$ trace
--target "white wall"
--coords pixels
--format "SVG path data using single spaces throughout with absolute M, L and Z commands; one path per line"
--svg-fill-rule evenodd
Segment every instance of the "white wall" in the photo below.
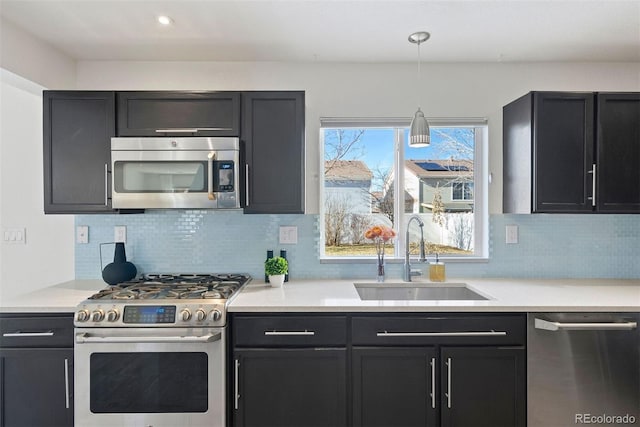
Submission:
M 6 227 L 26 228 L 26 244 L 7 244 L 0 241 L 0 299 L 52 285 L 74 278 L 74 216 L 44 215 L 43 202 L 42 98 L 42 87 L 4 70 L 0 70 L 0 230 Z
M 10 71 L 15 74 L 51 89 L 73 89 L 75 85 L 76 69 L 76 61 L 64 53 L 56 49 L 40 39 L 36 38 L 22 29 L 0 17 L 0 68 Z
M 319 117 L 411 117 L 420 99 L 423 110 L 428 117 L 486 117 L 489 121 L 489 171 L 493 173 L 493 182 L 489 189 L 489 213 L 502 212 L 502 106 L 531 90 L 599 91 L 640 91 L 640 63 L 472 63 L 424 64 L 419 94 L 413 89 L 416 85 L 415 64 L 392 64 L 260 63 L 79 61 L 77 71 L 77 85 L 78 89 L 149 90 L 191 89 L 196 90 L 258 90 L 281 89 L 306 91 L 306 168 L 307 172 L 306 205 L 308 213 L 318 213 L 318 196 L 320 163 L 319 154 Z

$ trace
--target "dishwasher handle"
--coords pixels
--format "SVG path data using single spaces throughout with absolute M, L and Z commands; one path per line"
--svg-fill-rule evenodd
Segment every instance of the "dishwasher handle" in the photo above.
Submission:
M 534 324 L 535 328 L 544 330 L 553 331 L 571 330 L 576 331 L 582 330 L 583 331 L 600 331 L 623 330 L 625 331 L 637 329 L 637 322 L 632 321 L 626 322 L 555 322 L 537 318 L 535 318 Z

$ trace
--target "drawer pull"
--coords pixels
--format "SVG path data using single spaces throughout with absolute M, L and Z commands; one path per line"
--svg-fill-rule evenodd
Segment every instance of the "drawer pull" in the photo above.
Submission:
M 70 385 L 69 376 L 69 359 L 65 358 L 64 362 L 65 384 L 65 407 L 66 409 L 70 409 L 70 400 L 69 383 Z
M 234 382 L 235 388 L 234 405 L 234 409 L 238 411 L 239 405 L 240 394 L 239 385 L 239 374 L 240 362 L 237 358 L 235 361 L 234 370 Z
M 464 337 L 487 336 L 506 336 L 508 332 L 502 331 L 496 331 L 492 330 L 490 331 L 475 331 L 453 332 L 393 332 L 383 331 L 376 334 L 377 337 Z
M 40 332 L 25 332 L 15 331 L 17 332 L 9 333 L 3 333 L 3 337 L 50 337 L 55 335 L 56 334 L 52 331 Z
M 228 131 L 232 130 L 231 128 L 221 127 L 204 127 L 202 128 L 176 128 L 156 129 L 155 132 L 158 133 L 196 133 L 200 131 Z
M 447 362 L 444 363 L 447 367 L 447 392 L 445 392 L 445 396 L 447 399 L 447 408 L 451 409 L 452 393 L 451 395 L 452 389 L 451 379 L 452 371 L 452 360 L 451 358 L 447 358 Z
M 430 395 L 431 399 L 431 404 L 432 408 L 436 409 L 436 380 L 435 376 L 436 362 L 435 358 L 431 358 L 430 364 L 431 370 L 431 391 Z
M 313 336 L 315 335 L 315 331 L 310 331 L 306 330 L 302 331 L 278 331 L 274 330 L 272 331 L 265 331 L 264 334 L 266 336 Z

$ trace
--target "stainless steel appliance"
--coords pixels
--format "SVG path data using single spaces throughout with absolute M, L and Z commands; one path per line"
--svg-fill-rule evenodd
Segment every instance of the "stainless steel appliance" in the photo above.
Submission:
M 226 306 L 230 300 L 251 278 L 245 274 L 195 274 L 191 275 L 147 275 L 140 279 L 104 289 L 81 303 L 77 308 L 74 319 L 75 331 L 75 423 L 79 426 L 144 426 L 163 427 L 188 426 L 197 427 L 226 426 Z
M 240 208 L 239 183 L 239 139 L 228 137 L 182 137 L 178 138 L 162 137 L 139 138 L 127 137 L 111 138 L 112 184 L 112 207 L 121 209 L 176 208 L 199 209 L 229 209 Z
M 528 317 L 527 361 L 528 379 L 528 427 L 549 427 L 572 426 L 583 424 L 610 425 L 640 425 L 640 333 L 638 329 L 640 314 L 636 313 L 530 313 Z

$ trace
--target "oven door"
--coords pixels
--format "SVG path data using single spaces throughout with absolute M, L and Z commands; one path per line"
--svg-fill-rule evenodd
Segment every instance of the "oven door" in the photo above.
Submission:
M 239 179 L 237 172 L 238 160 L 238 152 L 229 150 L 183 151 L 177 150 L 169 151 L 112 151 L 112 207 L 120 209 L 174 208 L 231 209 L 240 208 L 238 195 Z
M 155 427 L 196 426 L 225 426 L 225 328 L 75 328 L 75 426 L 151 426 Z

